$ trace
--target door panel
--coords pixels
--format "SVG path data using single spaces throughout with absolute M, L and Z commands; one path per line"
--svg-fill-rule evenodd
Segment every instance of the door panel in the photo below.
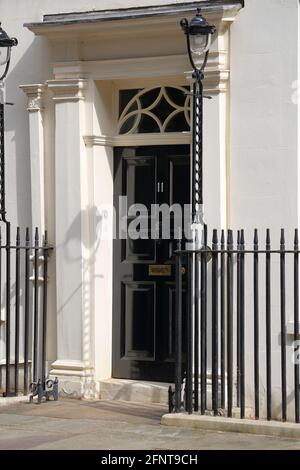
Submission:
M 155 320 L 155 283 L 143 283 L 129 282 L 127 283 L 122 283 L 123 296 L 122 307 L 122 325 L 125 331 L 121 331 L 121 335 L 125 338 L 123 355 L 121 356 L 125 359 L 132 359 L 155 360 Z
M 114 183 L 114 203 L 118 215 L 119 207 L 119 196 L 128 196 L 128 208 L 133 204 L 144 204 L 149 210 L 148 214 L 141 214 L 142 226 L 146 227 L 141 236 L 149 235 L 150 239 L 114 239 L 113 327 L 113 377 L 126 378 L 136 380 L 173 381 L 174 371 L 174 318 L 175 286 L 175 270 L 173 250 L 177 248 L 173 229 L 171 229 L 169 239 L 151 239 L 151 217 L 150 210 L 152 204 L 189 204 L 190 184 L 190 169 L 189 146 L 151 146 L 153 147 L 115 148 Z M 135 220 L 132 214 L 123 223 L 128 227 Z M 175 217 L 171 213 L 170 220 L 172 226 Z M 117 234 L 119 228 L 117 220 Z M 185 317 L 185 308 L 182 313 Z

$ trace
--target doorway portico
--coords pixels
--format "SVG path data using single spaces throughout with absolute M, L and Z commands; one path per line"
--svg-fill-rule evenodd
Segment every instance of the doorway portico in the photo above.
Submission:
M 25 25 L 36 35 L 42 35 L 52 42 L 53 50 L 52 75 L 46 83 L 27 85 L 23 87 L 29 98 L 31 149 L 31 170 L 34 175 L 39 167 L 39 178 L 32 190 L 33 212 L 55 227 L 55 265 L 56 279 L 51 279 L 56 301 L 51 301 L 51 322 L 56 326 L 55 337 L 52 341 L 49 368 L 52 375 L 59 377 L 61 389 L 68 395 L 99 397 L 99 381 L 113 376 L 113 310 L 115 291 L 113 262 L 114 256 L 113 225 L 104 220 L 106 216 L 105 207 L 112 207 L 114 202 L 114 149 L 156 146 L 190 146 L 190 134 L 188 129 L 171 131 L 159 127 L 153 132 L 123 132 L 120 126 L 119 103 L 122 90 L 136 90 L 190 87 L 189 66 L 179 26 L 179 22 L 183 15 L 192 15 L 198 1 L 165 7 L 143 8 L 109 12 L 93 12 L 46 16 L 43 22 Z M 206 222 L 211 226 L 225 228 L 230 218 L 229 201 L 229 180 L 228 103 L 230 26 L 241 7 L 240 1 L 203 2 L 204 15 L 217 26 L 218 34 L 213 43 L 204 81 L 205 94 L 214 98 L 205 104 L 205 148 L 204 185 Z M 49 196 L 50 187 L 55 193 L 55 203 Z

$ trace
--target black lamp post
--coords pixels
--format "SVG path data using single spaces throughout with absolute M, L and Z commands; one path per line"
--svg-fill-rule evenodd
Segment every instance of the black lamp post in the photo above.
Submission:
M 185 18 L 181 20 L 180 24 L 186 37 L 187 45 L 187 50 L 190 62 L 193 69 L 193 77 L 192 124 L 192 225 L 195 227 L 203 226 L 203 129 L 203 88 L 204 70 L 207 63 L 210 45 L 212 36 L 216 30 L 215 26 L 209 24 L 205 18 L 201 15 L 201 8 L 198 8 L 196 14 L 190 22 Z M 200 239 L 198 231 L 196 230 L 193 237 L 194 244 L 199 248 Z
M 4 105 L 6 104 L 4 98 L 4 81 L 7 75 L 9 69 L 11 56 L 11 48 L 18 44 L 17 38 L 10 38 L 6 32 L 2 28 L 0 22 L 0 94 L 1 92 L 0 99 L 0 220 L 6 222 L 6 218 L 5 215 L 6 211 L 5 206 L 5 166 L 4 143 Z M 4 67 L 3 71 L 1 73 L 2 67 Z

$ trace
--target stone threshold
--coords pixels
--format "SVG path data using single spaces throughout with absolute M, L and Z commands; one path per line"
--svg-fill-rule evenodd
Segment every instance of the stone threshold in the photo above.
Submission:
M 105 380 L 100 380 L 100 399 L 107 400 L 126 401 L 138 403 L 149 403 L 164 404 L 168 408 L 168 389 L 170 385 L 169 383 L 141 381 L 130 380 L 126 379 L 119 379 L 112 378 Z
M 196 414 L 189 415 L 185 413 L 175 413 L 173 414 L 167 414 L 162 417 L 161 424 L 167 426 L 179 427 L 191 429 L 198 429 L 217 432 L 229 432 L 242 433 L 280 437 L 298 439 L 300 438 L 300 424 L 290 423 L 284 423 L 277 421 L 270 421 L 232 418 L 222 417 L 204 416 Z
M 19 403 L 29 402 L 29 394 L 28 396 L 20 395 L 21 396 L 11 397 L 0 397 L 0 408 L 7 406 L 10 406 Z

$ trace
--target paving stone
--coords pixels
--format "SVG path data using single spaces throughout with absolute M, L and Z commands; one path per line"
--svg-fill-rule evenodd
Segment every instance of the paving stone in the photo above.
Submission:
M 174 427 L 167 427 L 160 424 L 161 417 L 167 411 L 165 406 L 159 405 L 109 401 L 103 401 L 91 402 L 65 399 L 57 402 L 51 402 L 40 405 L 33 405 L 26 403 L 15 404 L 0 410 L 0 449 L 51 449 L 70 450 L 74 449 L 91 450 L 135 450 L 139 449 L 156 450 L 241 449 L 300 449 L 300 440 L 249 435 L 236 433 L 212 432 Z

